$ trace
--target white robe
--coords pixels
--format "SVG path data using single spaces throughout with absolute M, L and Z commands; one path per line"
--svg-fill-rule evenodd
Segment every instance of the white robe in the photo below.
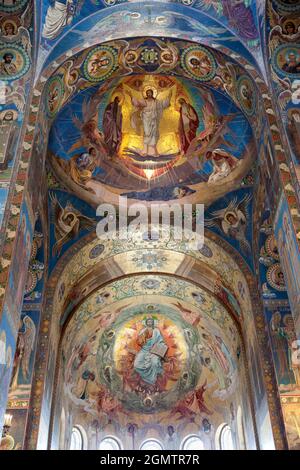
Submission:
M 148 99 L 136 100 L 138 99 L 133 98 L 132 102 L 135 107 L 142 108 L 140 115 L 143 125 L 144 145 L 155 146 L 159 139 L 159 126 L 163 111 L 165 109 L 170 106 L 170 98 L 169 96 L 166 100 Z M 132 119 L 132 124 L 135 129 L 137 129 L 137 125 Z
M 73 0 L 68 0 L 66 4 L 63 3 L 56 0 L 54 6 L 50 6 L 48 9 L 43 30 L 42 37 L 49 39 L 53 39 L 58 36 L 64 27 L 69 24 L 72 20 L 73 16 L 68 13 L 68 5 L 73 3 Z

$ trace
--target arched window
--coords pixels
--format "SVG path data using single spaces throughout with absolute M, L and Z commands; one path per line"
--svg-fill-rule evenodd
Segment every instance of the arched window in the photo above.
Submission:
M 99 447 L 99 450 L 121 450 L 122 448 L 121 442 L 115 437 L 113 436 L 107 436 L 101 440 Z
M 195 435 L 189 435 L 182 441 L 181 448 L 183 450 L 204 450 L 204 446 L 202 441 L 199 436 Z
M 84 446 L 83 445 L 83 438 L 82 434 L 80 430 L 76 425 L 72 430 L 71 437 L 70 446 L 70 450 L 83 450 Z
M 233 442 L 231 429 L 229 425 L 225 423 L 220 426 L 219 427 L 216 433 L 216 447 L 220 450 L 234 450 L 234 446 Z
M 141 444 L 140 449 L 141 450 L 163 450 L 163 447 L 159 440 L 153 439 L 147 439 Z

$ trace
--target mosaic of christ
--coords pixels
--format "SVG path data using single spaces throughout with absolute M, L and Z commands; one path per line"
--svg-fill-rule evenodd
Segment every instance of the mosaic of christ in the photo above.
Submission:
M 173 322 L 166 318 L 160 320 L 155 316 L 140 316 L 130 321 L 119 331 L 119 336 L 115 343 L 114 357 L 116 368 L 122 377 L 124 389 L 140 392 L 162 392 L 171 388 L 178 379 L 186 361 L 187 357 L 187 346 L 181 331 Z
M 66 107 L 59 115 L 52 129 L 50 141 L 50 148 L 54 156 L 54 166 L 79 186 L 94 194 L 96 200 L 107 198 L 112 202 L 119 195 L 125 195 L 130 199 L 138 199 L 146 201 L 179 199 L 185 197 L 197 198 L 200 193 L 205 198 L 205 193 L 217 196 L 222 191 L 231 189 L 251 167 L 253 154 L 252 134 L 248 122 L 238 109 L 222 95 L 202 86 L 192 84 L 188 81 L 160 75 L 137 75 L 94 89 L 82 92 L 75 102 Z

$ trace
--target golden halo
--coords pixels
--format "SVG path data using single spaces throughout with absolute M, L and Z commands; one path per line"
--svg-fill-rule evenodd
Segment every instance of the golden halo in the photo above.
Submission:
M 153 94 L 153 97 L 156 98 L 158 93 L 156 88 L 150 85 L 149 85 L 145 87 L 143 91 L 143 94 L 146 99 L 146 93 L 148 90 L 152 90 Z
M 8 24 L 12 24 L 14 28 L 14 32 L 13 35 L 16 35 L 18 31 L 18 26 L 16 22 L 14 20 L 10 19 L 7 19 L 2 22 L 1 26 L 2 32 L 5 28 L 5 25 Z
M 288 23 L 292 23 L 295 29 L 295 34 L 297 31 L 297 26 L 296 22 L 292 19 L 291 18 L 287 18 L 283 21 L 282 25 L 284 30 L 286 30 L 286 26 Z

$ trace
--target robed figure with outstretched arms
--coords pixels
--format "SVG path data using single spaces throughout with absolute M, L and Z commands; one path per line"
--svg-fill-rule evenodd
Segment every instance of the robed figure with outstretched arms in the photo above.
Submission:
M 158 156 L 157 145 L 159 138 L 159 127 L 163 111 L 170 106 L 171 92 L 166 99 L 158 99 L 154 96 L 154 92 L 152 88 L 148 88 L 146 91 L 145 97 L 141 99 L 137 99 L 131 96 L 132 105 L 137 109 L 132 115 L 131 122 L 132 127 L 139 133 L 140 127 L 140 120 L 143 128 L 143 147 L 142 154 L 145 156 Z

